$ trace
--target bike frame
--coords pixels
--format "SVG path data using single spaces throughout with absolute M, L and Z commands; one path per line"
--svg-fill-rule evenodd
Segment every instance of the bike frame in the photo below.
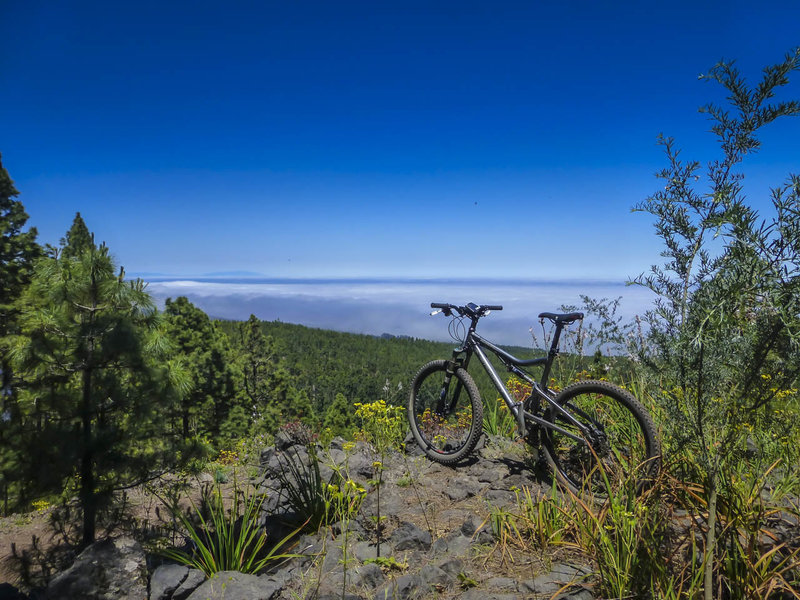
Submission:
M 449 384 L 450 377 L 458 366 L 467 369 L 472 355 L 476 355 L 511 413 L 515 418 L 520 436 L 527 436 L 529 421 L 542 427 L 556 431 L 577 441 L 585 443 L 591 433 L 587 427 L 572 416 L 570 412 L 555 401 L 556 394 L 546 386 L 552 365 L 559 351 L 558 347 L 560 335 L 565 323 L 555 322 L 556 328 L 547 357 L 528 360 L 519 359 L 479 335 L 475 331 L 478 321 L 482 315 L 471 316 L 471 323 L 462 345 L 454 349 L 453 356 L 446 378 L 445 387 Z M 525 401 L 516 401 L 512 398 L 486 354 L 485 350 L 495 354 L 509 372 L 523 379 L 532 386 L 531 396 Z M 546 402 L 583 433 L 580 437 L 524 409 L 525 404 L 534 395 Z M 522 368 L 542 366 L 543 372 L 539 383 Z M 453 405 L 457 403 L 461 390 L 460 380 L 455 391 Z

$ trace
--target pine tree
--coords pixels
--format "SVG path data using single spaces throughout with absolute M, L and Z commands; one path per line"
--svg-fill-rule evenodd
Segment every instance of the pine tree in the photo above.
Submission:
M 145 480 L 161 465 L 169 464 L 175 454 L 162 414 L 168 412 L 172 394 L 167 371 L 164 341 L 159 329 L 159 315 L 141 280 L 125 281 L 122 269 L 117 273 L 107 248 L 92 244 L 79 253 L 45 258 L 38 262 L 30 285 L 24 296 L 20 319 L 21 335 L 17 336 L 12 351 L 15 365 L 28 384 L 21 394 L 20 405 L 27 428 L 37 434 L 29 437 L 33 447 L 31 470 L 39 476 L 39 488 L 58 492 L 71 481 L 77 486 L 82 515 L 82 546 L 94 541 L 98 514 L 120 488 Z
M 66 258 L 71 258 L 80 256 L 84 252 L 92 248 L 96 248 L 93 237 L 80 214 L 80 212 L 77 212 L 70 228 L 64 237 L 60 241 L 62 248 L 62 256 Z
M 2 165 L 2 157 L 0 154 L 0 340 L 14 332 L 16 311 L 14 304 L 29 281 L 33 268 L 33 261 L 40 253 L 40 249 L 35 240 L 37 233 L 35 227 L 23 232 L 28 217 L 21 202 L 15 199 L 19 195 L 7 171 Z M 10 392 L 11 373 L 6 354 L 0 345 L 2 377 L 0 388 L 3 396 Z
M 286 398 L 280 406 L 281 416 L 288 421 L 300 421 L 309 425 L 318 425 L 317 421 L 310 398 L 304 389 L 299 389 L 292 385 L 289 388 Z
M 23 231 L 28 217 L 21 202 L 15 199 L 19 194 L 3 164 L 0 155 L 0 492 L 2 496 L 3 514 L 7 514 L 9 509 L 9 486 L 19 480 L 19 456 L 11 444 L 11 439 L 19 434 L 19 411 L 17 407 L 13 373 L 8 352 L 9 337 L 17 331 L 17 301 L 30 280 L 34 260 L 40 253 L 40 248 L 36 242 L 36 228 Z
M 343 394 L 337 393 L 333 401 L 326 410 L 323 425 L 331 429 L 334 435 L 340 435 L 348 437 L 352 434 L 356 424 L 356 419 L 352 404 L 349 403 Z
M 238 361 L 242 376 L 242 382 L 255 424 L 256 429 L 273 433 L 280 424 L 290 421 L 302 421 L 308 424 L 314 423 L 316 419 L 312 403 L 307 392 L 297 387 L 297 377 L 290 372 L 285 360 L 281 357 L 271 336 L 267 336 L 263 333 L 262 324 L 255 315 L 251 315 L 247 322 L 239 324 L 236 332 Z
M 268 379 L 275 360 L 274 345 L 272 338 L 263 334 L 260 321 L 252 313 L 247 322 L 239 324 L 240 354 L 244 388 L 249 399 L 254 409 L 265 404 L 269 394 Z
M 233 365 L 234 361 L 226 335 L 217 329 L 205 313 L 194 305 L 184 296 L 173 300 L 168 298 L 165 304 L 166 331 L 178 355 L 182 357 L 191 383 L 190 390 L 181 398 L 180 413 L 180 426 L 184 439 L 199 435 L 208 436 L 213 440 L 220 434 L 220 425 L 227 420 L 229 411 L 240 402 L 236 386 L 236 375 Z
M 256 316 L 251 314 L 247 322 L 238 324 L 238 356 L 242 379 L 242 383 L 253 418 L 259 429 L 273 430 L 277 426 L 280 415 L 277 408 L 272 401 L 272 388 L 276 385 L 275 374 L 278 365 L 278 361 L 272 337 L 264 335 L 261 327 L 261 323 Z
M 250 431 L 252 423 L 251 417 L 242 405 L 236 404 L 229 410 L 225 420 L 220 426 L 220 439 L 218 443 L 222 448 L 235 441 L 240 440 L 247 436 Z

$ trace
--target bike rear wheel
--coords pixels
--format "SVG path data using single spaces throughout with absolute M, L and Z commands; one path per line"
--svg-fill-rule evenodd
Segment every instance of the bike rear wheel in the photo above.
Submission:
M 479 392 L 469 373 L 463 367 L 452 368 L 451 361 L 437 360 L 424 365 L 417 373 L 412 383 L 407 409 L 409 424 L 415 440 L 429 458 L 439 463 L 450 464 L 460 461 L 473 450 L 482 433 L 483 410 Z
M 638 400 L 626 390 L 604 381 L 585 381 L 570 385 L 560 392 L 555 399 L 556 403 L 565 409 L 587 429 L 588 433 L 583 431 L 552 405 L 545 414 L 545 419 L 581 439 L 576 440 L 558 431 L 543 427 L 543 446 L 547 460 L 561 483 L 577 493 L 586 493 L 601 499 L 624 485 L 639 493 L 651 484 L 660 467 L 661 449 L 652 419 Z

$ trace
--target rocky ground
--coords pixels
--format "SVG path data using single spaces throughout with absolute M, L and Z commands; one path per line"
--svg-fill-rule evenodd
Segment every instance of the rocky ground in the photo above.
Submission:
M 338 439 L 326 450 L 320 449 L 321 476 L 327 480 L 335 467 L 369 491 L 356 517 L 296 538 L 290 551 L 300 556 L 276 564 L 259 576 L 226 571 L 206 580 L 202 572 L 149 555 L 133 537 L 122 535 L 97 543 L 83 552 L 68 569 L 51 578 L 46 588 L 22 593 L 11 583 L 0 584 L 0 599 L 47 598 L 120 598 L 161 600 L 240 599 L 365 598 L 441 598 L 591 598 L 594 579 L 591 565 L 565 549 L 544 553 L 534 549 L 527 551 L 497 543 L 487 518 L 491 507 L 511 506 L 516 502 L 513 490 L 527 485 L 535 494 L 548 492 L 550 482 L 538 478 L 524 447 L 498 439 L 481 447 L 470 461 L 453 468 L 436 464 L 421 455 L 391 453 L 385 458 L 383 482 L 380 487 L 381 547 L 377 558 L 376 528 L 379 506 L 374 464 L 378 457 L 362 442 L 351 448 Z M 289 458 L 308 465 L 305 447 L 280 438 L 261 454 L 261 472 L 253 483 L 267 496 L 262 519 L 274 540 L 287 532 L 285 523 L 291 510 L 279 476 Z M 2 522 L 4 552 L 13 537 L 20 549 L 21 529 Z M 24 587 L 11 577 L 14 560 L 6 560 L 3 573 L 17 586 Z M 42 528 L 42 515 L 31 515 L 33 526 Z
M 158 497 L 142 489 L 131 493 L 126 513 L 130 519 L 113 534 L 77 556 L 57 536 L 51 537 L 53 509 L 0 519 L 0 600 L 80 599 L 181 600 L 299 600 L 323 598 L 384 599 L 583 599 L 599 598 L 597 569 L 588 557 L 564 544 L 541 549 L 531 542 L 515 543 L 512 530 L 506 529 L 506 537 L 499 535 L 494 518 L 518 511 L 517 496 L 524 488 L 534 499 L 551 494 L 549 474 L 540 468 L 525 446 L 505 439 L 484 439 L 472 457 L 455 467 L 442 466 L 415 453 L 392 452 L 380 457 L 367 444 L 334 439 L 330 445 L 316 447 L 321 482 L 329 482 L 335 470 L 357 490 L 363 487 L 363 502 L 348 518 L 323 526 L 314 534 L 295 535 L 283 550 L 295 556 L 271 563 L 259 576 L 226 571 L 207 579 L 201 571 L 170 562 L 154 551 L 154 541 L 168 537 L 179 546 L 185 538 L 176 536 L 163 502 L 178 480 L 174 476 L 161 482 Z M 221 488 L 229 502 L 238 481 L 243 480 L 265 500 L 258 518 L 271 540 L 281 540 L 299 521 L 289 493 L 298 480 L 313 474 L 308 448 L 279 433 L 274 445 L 261 451 L 257 468 L 236 470 L 234 480 Z M 770 513 L 765 544 L 800 548 L 800 520 L 787 512 Z M 208 473 L 180 492 L 187 507 L 186 496 L 198 503 L 201 489 L 215 481 Z M 691 530 L 690 518 L 677 514 L 665 515 L 677 536 Z M 382 485 L 375 484 L 377 462 L 383 466 Z M 29 561 L 24 565 L 13 554 L 22 555 L 24 548 Z M 687 554 L 682 560 L 691 560 L 691 544 L 687 542 Z M 381 524 L 379 551 L 377 523 Z M 20 578 L 25 566 L 29 578 Z

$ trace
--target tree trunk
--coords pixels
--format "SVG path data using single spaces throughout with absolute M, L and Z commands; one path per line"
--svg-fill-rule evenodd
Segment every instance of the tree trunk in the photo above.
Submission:
M 12 371 L 10 363 L 3 357 L 0 363 L 0 376 L 3 378 L 0 382 L 0 393 L 5 394 L 7 389 L 9 393 L 11 390 Z
M 183 439 L 186 440 L 189 438 L 189 411 L 188 407 L 184 405 L 182 409 L 182 431 Z
M 91 412 L 91 383 L 92 373 L 91 369 L 84 369 L 83 374 L 83 388 L 81 413 L 82 423 L 82 451 L 80 469 L 80 475 L 81 479 L 79 496 L 83 512 L 83 525 L 81 547 L 85 548 L 92 544 L 95 538 L 95 527 L 97 507 L 97 498 L 94 490 L 95 484 L 94 480 L 93 459 L 94 450 L 93 443 Z

